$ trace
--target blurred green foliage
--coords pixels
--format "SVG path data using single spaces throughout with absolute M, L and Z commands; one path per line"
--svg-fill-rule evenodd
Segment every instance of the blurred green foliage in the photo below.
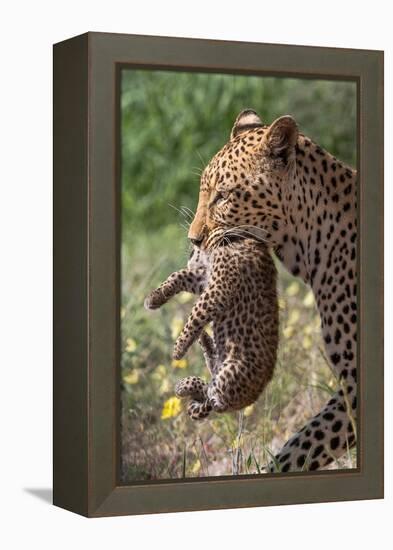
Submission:
M 121 306 L 122 352 L 122 473 L 124 481 L 245 473 L 258 473 L 269 458 L 269 451 L 276 451 L 295 430 L 322 406 L 337 385 L 320 351 L 322 345 L 318 315 L 310 290 L 279 266 L 279 286 L 281 313 L 279 358 L 274 378 L 256 404 L 247 410 L 240 436 L 237 413 L 216 415 L 201 423 L 192 422 L 180 408 L 172 392 L 177 378 L 193 374 L 208 378 L 200 349 L 194 344 L 181 364 L 171 360 L 172 346 L 190 310 L 194 297 L 182 293 L 157 312 L 146 312 L 143 307 L 144 296 L 172 272 L 186 265 L 189 247 L 185 233 L 190 217 L 180 215 L 176 209 L 183 205 L 195 211 L 199 187 L 199 174 L 209 160 L 226 142 L 237 113 L 246 108 L 254 108 L 267 124 L 283 114 L 291 114 L 297 121 L 301 131 L 342 160 L 352 165 L 356 163 L 356 91 L 354 83 L 155 71 L 124 70 L 122 77 L 121 111 L 122 159 L 122 302 Z M 346 467 L 351 467 L 355 460 L 353 452 L 346 457 Z
M 184 205 L 195 209 L 198 191 L 198 174 L 213 156 L 227 141 L 234 121 L 238 113 L 245 108 L 251 108 L 257 111 L 265 123 L 270 123 L 276 118 L 284 114 L 291 114 L 297 121 L 302 132 L 345 162 L 356 165 L 356 88 L 353 82 L 276 78 L 135 70 L 124 70 L 122 78 L 121 108 L 122 112 L 122 150 L 123 220 L 125 228 L 146 229 L 146 219 L 149 219 L 149 229 L 159 229 L 174 218 L 167 204 Z

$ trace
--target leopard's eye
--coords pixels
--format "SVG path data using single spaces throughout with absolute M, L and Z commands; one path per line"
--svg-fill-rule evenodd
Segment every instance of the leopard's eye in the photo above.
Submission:
M 219 205 L 226 201 L 229 195 L 229 192 L 223 191 L 217 191 L 213 199 L 210 204 L 210 206 L 217 205 Z

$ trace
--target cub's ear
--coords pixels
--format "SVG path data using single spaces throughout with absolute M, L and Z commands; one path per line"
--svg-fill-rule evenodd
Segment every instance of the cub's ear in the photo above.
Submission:
M 275 120 L 270 126 L 266 135 L 266 141 L 270 154 L 274 157 L 281 157 L 284 162 L 287 162 L 297 142 L 298 136 L 298 128 L 295 120 L 291 116 L 287 115 Z
M 242 111 L 237 117 L 235 121 L 234 125 L 232 129 L 230 139 L 232 139 L 242 132 L 249 129 L 261 127 L 263 126 L 262 122 L 260 118 L 254 110 L 248 109 Z

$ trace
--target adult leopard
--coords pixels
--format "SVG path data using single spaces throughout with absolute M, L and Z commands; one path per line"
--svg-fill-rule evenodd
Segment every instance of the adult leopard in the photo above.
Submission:
M 229 141 L 212 159 L 202 174 L 198 206 L 188 236 L 195 245 L 208 248 L 214 247 L 222 238 L 244 231 L 250 231 L 268 242 L 289 271 L 310 285 L 314 293 L 321 319 L 322 331 L 327 355 L 341 383 L 341 387 L 320 412 L 286 443 L 276 457 L 281 472 L 322 468 L 344 453 L 356 440 L 356 330 L 357 326 L 356 253 L 356 172 L 301 134 L 294 119 L 289 116 L 280 117 L 269 126 L 264 125 L 255 111 L 247 110 L 240 113 L 234 124 Z

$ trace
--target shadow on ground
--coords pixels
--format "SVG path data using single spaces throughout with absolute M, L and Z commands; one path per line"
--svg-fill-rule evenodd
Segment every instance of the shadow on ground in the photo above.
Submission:
M 53 493 L 52 489 L 48 488 L 24 488 L 24 491 L 49 504 L 52 504 L 53 500 Z

